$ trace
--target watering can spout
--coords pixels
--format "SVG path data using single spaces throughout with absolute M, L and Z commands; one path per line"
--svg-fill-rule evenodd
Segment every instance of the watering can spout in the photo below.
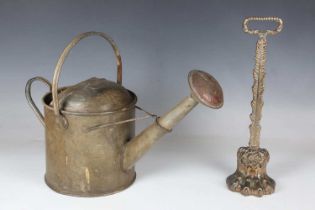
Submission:
M 167 133 L 171 131 L 174 126 L 178 123 L 199 103 L 201 103 L 211 108 L 217 109 L 222 107 L 223 103 L 223 92 L 221 87 L 217 80 L 209 74 L 205 72 L 198 70 L 192 70 L 189 74 L 188 79 L 191 90 L 191 95 L 184 99 L 172 109 L 164 115 L 156 119 L 156 121 L 127 143 L 124 149 L 123 160 L 122 164 L 124 169 L 127 170 L 133 167 L 136 162 L 149 150 L 155 141 Z

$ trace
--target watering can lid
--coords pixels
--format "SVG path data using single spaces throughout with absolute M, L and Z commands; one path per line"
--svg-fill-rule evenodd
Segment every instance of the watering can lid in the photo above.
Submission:
M 136 103 L 136 96 L 130 91 L 129 91 L 119 84 L 102 78 L 96 78 L 94 77 L 89 79 L 72 86 L 66 88 L 58 94 L 59 102 L 61 109 L 66 111 L 84 113 L 91 113 L 108 112 L 121 110 L 130 106 Z

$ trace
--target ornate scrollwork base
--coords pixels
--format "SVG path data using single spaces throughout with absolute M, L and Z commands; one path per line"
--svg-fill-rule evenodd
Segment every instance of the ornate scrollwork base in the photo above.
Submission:
M 268 152 L 266 149 L 258 148 L 245 147 L 241 147 L 238 151 L 237 156 L 237 168 L 236 172 L 228 177 L 226 181 L 227 185 L 230 190 L 235 192 L 239 192 L 244 195 L 248 195 L 261 196 L 273 193 L 275 188 L 275 181 L 267 175 L 266 170 L 266 166 L 268 162 L 270 157 Z

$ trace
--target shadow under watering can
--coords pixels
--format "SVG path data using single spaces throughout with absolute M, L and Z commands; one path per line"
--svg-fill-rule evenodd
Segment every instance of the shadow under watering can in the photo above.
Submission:
M 162 117 L 157 117 L 154 123 L 135 136 L 135 111 L 137 98 L 135 94 L 122 86 L 122 66 L 120 53 L 114 41 L 106 34 L 99 32 L 88 32 L 76 36 L 63 51 L 56 66 L 52 84 L 47 80 L 41 77 L 32 78 L 27 82 L 25 91 L 28 102 L 45 128 L 46 144 L 46 169 L 45 180 L 48 186 L 59 193 L 78 196 L 97 196 L 115 193 L 129 187 L 134 181 L 136 176 L 134 165 L 149 149 L 155 141 L 167 133 L 199 103 L 215 109 L 221 108 L 223 104 L 223 91 L 216 79 L 207 73 L 199 70 L 194 70 L 189 73 L 188 80 L 192 93 Z M 71 49 L 82 39 L 94 35 L 102 37 L 109 42 L 115 52 L 117 64 L 117 83 L 104 79 L 92 78 L 69 87 L 58 88 L 59 78 L 63 64 Z M 34 81 L 41 81 L 48 85 L 51 91 L 43 96 L 44 110 L 44 117 L 34 103 L 31 96 L 31 86 Z

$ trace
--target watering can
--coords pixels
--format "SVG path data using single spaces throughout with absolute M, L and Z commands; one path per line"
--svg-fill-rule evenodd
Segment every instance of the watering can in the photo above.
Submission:
M 128 187 L 134 182 L 136 176 L 134 165 L 152 145 L 156 140 L 172 130 L 172 128 L 199 103 L 218 110 L 223 104 L 223 92 L 217 80 L 207 73 L 199 70 L 194 70 L 189 73 L 188 80 L 192 93 L 170 111 L 163 116 L 156 118 L 154 123 L 135 136 L 135 113 L 137 98 L 135 94 L 122 86 L 122 65 L 120 53 L 114 41 L 107 34 L 100 32 L 88 32 L 76 36 L 62 52 L 55 69 L 52 84 L 44 78 L 40 77 L 33 78 L 28 81 L 25 89 L 26 97 L 31 107 L 45 128 L 46 146 L 46 168 L 45 181 L 50 188 L 59 193 L 77 196 L 96 196 L 112 194 Z M 86 37 L 95 35 L 103 38 L 109 42 L 115 53 L 117 65 L 117 82 L 96 78 L 92 78 L 72 86 L 59 88 L 58 83 L 63 64 L 71 49 L 81 40 Z M 34 81 L 40 81 L 46 84 L 50 90 L 42 99 L 44 106 L 44 116 L 34 104 L 31 94 L 31 87 Z

